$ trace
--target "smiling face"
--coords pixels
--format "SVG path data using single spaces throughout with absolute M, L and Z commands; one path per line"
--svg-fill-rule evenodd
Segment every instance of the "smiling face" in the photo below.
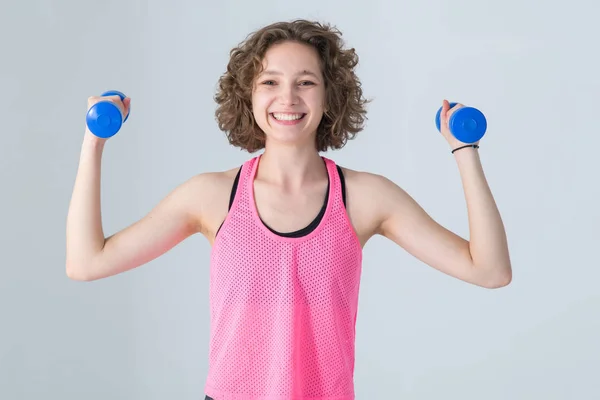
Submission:
M 310 46 L 294 42 L 285 42 L 271 46 L 264 56 L 263 63 L 263 70 L 256 80 L 252 95 L 252 107 L 255 120 L 266 136 L 266 142 L 299 145 L 315 144 L 316 131 L 323 116 L 325 97 L 325 83 L 322 75 L 319 56 L 316 50 Z

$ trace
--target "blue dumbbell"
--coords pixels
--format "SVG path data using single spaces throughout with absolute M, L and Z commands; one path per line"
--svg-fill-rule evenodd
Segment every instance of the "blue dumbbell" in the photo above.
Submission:
M 475 143 L 483 137 L 487 129 L 487 122 L 485 117 L 482 112 L 475 108 L 471 107 L 464 107 L 454 111 L 448 123 L 450 131 L 456 139 L 464 143 Z M 440 117 L 442 109 L 441 106 L 436 115 L 436 126 L 439 132 L 441 129 Z M 450 103 L 450 108 L 454 107 L 457 103 Z
M 129 113 L 123 118 L 120 109 L 109 101 L 100 101 L 90 108 L 86 116 L 86 121 L 88 129 L 96 136 L 102 138 L 109 138 L 116 134 L 120 129 L 123 123 L 128 119 Z M 104 96 L 111 96 L 118 95 L 123 101 L 126 97 L 123 93 L 116 91 L 107 91 L 101 95 Z

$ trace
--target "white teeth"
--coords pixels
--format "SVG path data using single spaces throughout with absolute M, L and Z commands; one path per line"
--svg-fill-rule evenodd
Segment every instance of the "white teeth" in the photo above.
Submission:
M 303 114 L 291 114 L 277 113 L 273 113 L 274 118 L 278 120 L 284 120 L 289 121 L 296 120 L 302 118 Z

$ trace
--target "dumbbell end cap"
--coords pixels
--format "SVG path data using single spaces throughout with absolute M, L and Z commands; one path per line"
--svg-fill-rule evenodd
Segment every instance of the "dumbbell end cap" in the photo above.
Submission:
M 120 129 L 122 125 L 122 117 L 120 112 L 112 103 L 106 102 L 100 102 L 91 107 L 86 116 L 86 123 L 91 133 L 100 138 L 109 138 L 115 135 Z
M 475 143 L 483 137 L 487 129 L 487 122 L 485 117 L 482 112 L 475 108 L 471 107 L 463 107 L 455 112 L 452 116 L 449 122 L 449 127 L 451 132 L 456 139 L 465 143 Z M 442 106 L 437 110 L 435 121 L 437 130 L 441 132 L 441 116 Z M 449 104 L 451 108 L 459 103 L 454 102 Z
M 487 128 L 487 121 L 483 113 L 477 109 L 472 107 L 464 107 L 455 113 L 450 122 L 450 129 L 452 133 L 456 138 L 458 140 L 464 143 L 474 143 L 480 140 L 485 135 Z

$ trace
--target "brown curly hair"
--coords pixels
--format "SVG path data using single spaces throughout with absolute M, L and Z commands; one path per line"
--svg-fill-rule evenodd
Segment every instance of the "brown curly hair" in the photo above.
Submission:
M 354 49 L 344 49 L 340 31 L 331 25 L 299 19 L 289 22 L 276 22 L 252 33 L 241 43 L 230 51 L 230 58 L 226 71 L 219 79 L 217 92 L 214 99 L 218 105 L 215 114 L 219 129 L 225 132 L 231 144 L 252 153 L 265 147 L 265 135 L 254 119 L 251 101 L 255 78 L 261 73 L 263 57 L 270 46 L 286 41 L 292 41 L 310 45 L 316 49 L 320 57 L 325 84 L 326 102 L 326 110 L 317 130 L 316 141 L 317 150 L 340 149 L 361 130 L 366 119 L 366 107 L 367 100 L 363 97 L 361 83 L 354 71 L 359 59 Z

